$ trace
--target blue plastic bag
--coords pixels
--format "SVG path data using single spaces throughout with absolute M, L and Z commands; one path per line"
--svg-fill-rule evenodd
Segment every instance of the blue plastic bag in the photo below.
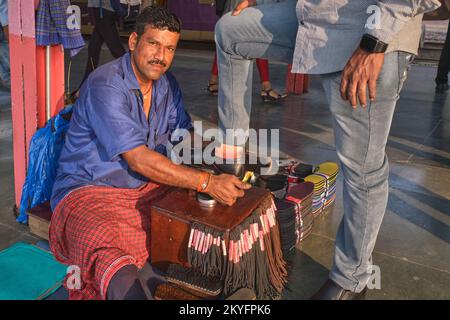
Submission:
M 66 133 L 70 122 L 70 118 L 72 111 L 72 104 L 63 109 L 54 117 L 49 120 L 44 128 L 39 129 L 34 135 L 31 140 L 29 152 L 29 162 L 27 174 L 25 182 L 23 186 L 19 215 L 15 221 L 26 224 L 28 220 L 27 210 L 35 206 L 50 200 L 52 190 L 56 174 L 59 157 L 63 146 Z

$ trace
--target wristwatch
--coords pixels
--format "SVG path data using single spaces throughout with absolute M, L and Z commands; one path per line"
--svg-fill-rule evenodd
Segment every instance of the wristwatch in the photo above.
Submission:
M 371 53 L 383 53 L 387 51 L 388 45 L 387 43 L 381 41 L 375 37 L 369 34 L 364 34 L 361 40 L 360 45 L 359 47 L 365 51 Z

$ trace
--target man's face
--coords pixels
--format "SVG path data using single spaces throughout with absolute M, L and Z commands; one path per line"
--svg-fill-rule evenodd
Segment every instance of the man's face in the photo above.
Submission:
M 169 68 L 173 60 L 180 34 L 166 30 L 161 30 L 148 26 L 147 26 L 143 35 L 138 39 L 137 34 L 134 32 L 130 35 L 129 42 L 130 51 L 132 52 L 132 60 L 139 77 L 144 81 L 158 80 Z

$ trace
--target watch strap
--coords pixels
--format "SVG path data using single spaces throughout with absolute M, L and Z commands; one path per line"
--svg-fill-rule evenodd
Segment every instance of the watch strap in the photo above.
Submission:
M 369 34 L 364 34 L 361 40 L 360 44 L 360 48 L 370 53 L 383 53 L 387 51 L 388 45 L 387 43 L 381 41 L 375 37 Z

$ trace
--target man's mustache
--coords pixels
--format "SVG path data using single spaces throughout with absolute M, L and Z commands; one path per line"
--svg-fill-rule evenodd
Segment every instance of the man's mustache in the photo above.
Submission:
M 158 64 L 164 67 L 166 67 L 166 63 L 164 63 L 164 61 L 157 59 L 152 59 L 154 60 L 150 60 L 149 63 L 150 64 Z

